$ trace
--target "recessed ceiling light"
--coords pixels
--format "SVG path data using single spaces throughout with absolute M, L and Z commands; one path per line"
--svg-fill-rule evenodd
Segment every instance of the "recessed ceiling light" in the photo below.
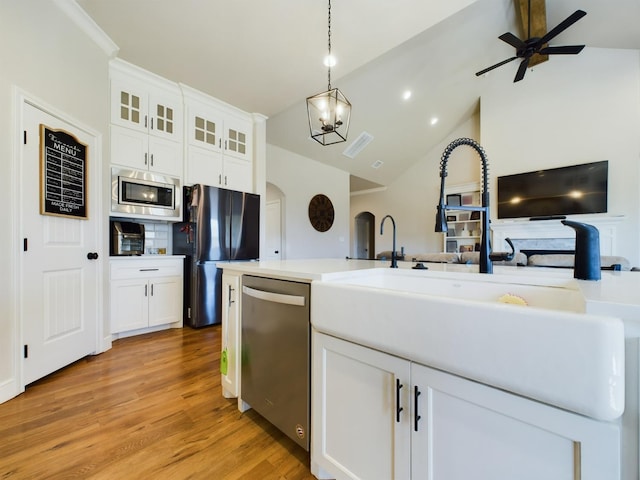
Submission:
M 407 100 L 411 98 L 412 94 L 413 93 L 409 90 L 405 90 L 402 95 L 403 100 Z
M 323 62 L 326 67 L 332 67 L 336 65 L 337 61 L 335 56 L 333 55 L 326 55 Z
M 432 117 L 430 121 L 430 125 L 433 126 L 437 124 L 439 120 L 437 117 Z

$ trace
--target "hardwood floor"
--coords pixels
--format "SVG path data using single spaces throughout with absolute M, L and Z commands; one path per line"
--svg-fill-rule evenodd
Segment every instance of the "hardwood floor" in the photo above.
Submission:
M 220 325 L 201 329 L 174 329 L 118 340 L 108 352 L 83 359 L 30 385 L 23 394 L 0 405 L 0 479 L 210 479 L 312 480 L 307 453 L 253 411 L 239 413 L 236 400 L 222 398 L 219 373 Z

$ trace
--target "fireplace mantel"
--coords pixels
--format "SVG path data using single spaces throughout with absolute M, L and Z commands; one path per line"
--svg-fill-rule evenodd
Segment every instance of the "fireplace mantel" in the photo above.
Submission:
M 544 220 L 530 221 L 526 219 L 515 219 L 511 220 L 492 220 L 491 225 L 493 251 L 509 251 L 510 249 L 505 239 L 518 240 L 545 239 L 575 239 L 575 230 L 562 224 L 560 220 Z M 617 226 L 625 220 L 625 216 L 601 215 L 580 215 L 578 216 L 567 216 L 568 220 L 589 224 L 598 228 L 600 235 L 600 245 L 601 255 L 616 255 L 617 236 Z

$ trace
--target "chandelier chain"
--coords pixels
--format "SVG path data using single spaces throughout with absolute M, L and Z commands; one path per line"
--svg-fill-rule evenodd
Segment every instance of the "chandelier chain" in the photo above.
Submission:
M 328 69 L 328 91 L 332 90 L 331 89 L 331 64 L 332 60 L 331 55 L 331 0 L 328 0 L 328 55 L 327 59 Z

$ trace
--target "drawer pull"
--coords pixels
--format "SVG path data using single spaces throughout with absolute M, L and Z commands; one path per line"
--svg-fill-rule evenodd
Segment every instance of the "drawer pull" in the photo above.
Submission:
M 138 270 L 141 272 L 156 271 L 157 271 L 160 269 L 158 268 L 143 268 Z

